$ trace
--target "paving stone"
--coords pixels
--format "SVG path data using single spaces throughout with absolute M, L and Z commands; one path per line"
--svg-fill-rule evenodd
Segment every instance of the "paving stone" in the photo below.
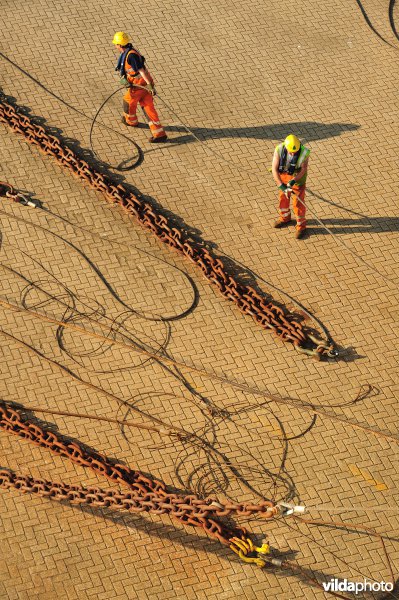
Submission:
M 396 187 L 398 41 L 391 26 L 388 8 L 376 0 L 361 1 L 374 33 L 355 2 L 306 0 L 296 7 L 272 0 L 264 3 L 231 0 L 175 3 L 150 0 L 121 21 L 120 3 L 30 1 L 29 10 L 6 0 L 1 8 L 2 39 L 0 85 L 2 92 L 80 149 L 88 151 L 91 122 L 101 104 L 117 87 L 113 31 L 127 29 L 146 58 L 158 86 L 157 106 L 172 143 L 152 147 L 145 128 L 127 132 L 120 122 L 122 92 L 113 96 L 100 114 L 92 137 L 97 159 L 113 165 L 137 157 L 137 150 L 121 133 L 140 145 L 145 159 L 136 169 L 117 174 L 120 181 L 130 185 L 186 224 L 224 256 L 236 261 L 266 293 L 295 310 L 294 298 L 327 328 L 341 352 L 341 360 L 317 363 L 276 339 L 217 295 L 194 266 L 172 253 L 136 223 L 5 126 L 0 127 L 1 178 L 41 201 L 47 210 L 33 210 L 0 198 L 1 263 L 18 273 L 1 268 L 1 298 L 62 319 L 66 308 L 44 292 L 65 303 L 75 302 L 75 322 L 90 331 L 119 331 L 149 348 L 164 347 L 176 360 L 298 402 L 296 407 L 239 390 L 184 368 L 181 376 L 134 352 L 65 330 L 60 347 L 56 327 L 26 313 L 0 309 L 0 327 L 89 381 L 141 410 L 201 436 L 220 450 L 225 459 L 179 443 L 167 444 L 145 431 L 71 417 L 36 415 L 70 437 L 182 490 L 252 503 L 262 496 L 279 500 L 289 497 L 310 507 L 308 518 L 362 525 L 382 534 L 395 569 L 398 562 L 398 444 L 350 426 L 351 422 L 396 436 L 398 404 L 398 296 L 399 256 Z M 6 559 L 1 568 L 0 596 L 9 599 L 174 599 L 322 599 L 326 594 L 294 571 L 262 569 L 246 564 L 204 533 L 159 516 L 115 515 L 106 511 L 73 507 L 3 489 L 0 494 L 0 543 Z M 285 554 L 310 577 L 389 580 L 390 574 L 379 539 L 358 531 L 279 520 L 239 519 L 257 539 L 267 536 L 275 552 Z M 0 397 L 29 406 L 123 418 L 126 411 L 112 398 L 70 378 L 13 340 L 0 337 Z M 278 196 L 269 171 L 274 146 L 290 133 L 297 133 L 312 150 L 308 179 L 309 238 L 295 241 L 293 228 L 273 230 Z M 110 487 L 97 475 L 5 433 L 1 435 L 2 467 L 56 481 Z M 301 410 L 304 401 L 347 420 L 346 424 Z M 355 402 L 360 387 L 372 384 L 373 393 Z M 228 412 L 212 419 L 209 406 Z M 399 7 L 394 4 L 392 16 L 398 28 Z M 189 136 L 182 122 L 203 142 Z

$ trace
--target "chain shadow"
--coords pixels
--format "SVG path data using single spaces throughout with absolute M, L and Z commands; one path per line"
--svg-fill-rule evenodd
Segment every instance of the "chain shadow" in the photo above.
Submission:
M 111 171 L 106 163 L 100 162 L 91 151 L 86 148 L 82 148 L 78 140 L 63 136 L 62 130 L 48 125 L 45 118 L 34 116 L 29 108 L 19 106 L 12 97 L 8 97 L 1 92 L 0 96 L 22 114 L 27 114 L 33 122 L 45 128 L 51 134 L 59 138 L 61 142 L 70 148 L 82 159 L 92 165 L 107 178 L 109 182 L 118 185 L 123 183 L 124 187 L 141 201 L 150 204 L 153 209 L 167 218 L 169 227 L 179 228 L 183 233 L 183 239 L 190 242 L 195 250 L 205 249 L 216 258 L 219 258 L 217 243 L 203 239 L 201 230 L 188 225 L 184 220 L 173 212 L 166 209 L 151 196 L 142 194 L 137 188 L 126 182 L 124 176 Z M 226 266 L 226 270 L 230 275 L 234 276 L 240 285 L 252 287 L 266 302 L 273 302 L 282 308 L 287 319 L 303 323 L 304 319 L 303 314 L 287 310 L 284 304 L 276 301 L 271 294 L 264 291 L 260 286 L 254 273 L 244 268 L 231 257 L 225 255 L 223 259 Z M 305 331 L 317 336 L 318 332 L 304 323 Z
M 222 561 L 238 566 L 243 566 L 241 559 L 227 547 L 209 537 L 200 536 L 190 532 L 189 527 L 193 532 L 194 526 L 180 524 L 179 530 L 172 524 L 164 523 L 160 519 L 156 522 L 142 514 L 138 515 L 125 512 L 118 513 L 107 508 L 84 505 L 72 504 L 65 501 L 56 501 L 59 505 L 90 517 L 96 517 L 100 516 L 105 520 L 117 526 L 140 533 L 148 537 L 166 541 L 175 545 L 187 548 L 188 552 L 199 551 L 216 557 Z M 290 549 L 282 552 L 272 546 L 270 557 L 289 562 L 284 566 L 279 567 L 268 565 L 263 572 L 266 578 L 269 572 L 278 580 L 285 582 L 287 578 L 294 579 L 314 589 L 320 589 L 322 582 L 327 582 L 333 579 L 339 579 L 339 575 L 319 569 L 313 569 L 293 563 L 300 550 Z M 399 597 L 399 580 L 396 579 L 393 591 L 384 595 L 366 594 L 362 595 L 365 600 L 371 597 L 377 600 L 391 600 Z M 251 531 L 250 534 L 255 543 L 260 545 L 267 535 L 264 531 Z M 158 551 L 158 556 L 162 557 L 163 550 Z M 249 565 L 248 569 L 258 568 Z M 168 516 L 168 520 L 174 522 L 172 518 Z M 164 552 L 171 552 L 166 547 Z M 134 538 L 131 545 L 135 544 Z M 130 542 L 125 540 L 126 545 Z M 358 594 L 359 598 L 363 597 Z
M 104 459 L 110 464 L 115 466 L 124 465 L 130 468 L 124 461 L 108 457 L 102 454 L 92 447 L 87 444 L 83 443 L 75 437 L 62 433 L 60 433 L 58 425 L 45 419 L 38 418 L 35 413 L 25 406 L 15 402 L 7 402 L 0 399 L 0 404 L 7 406 L 19 412 L 23 419 L 29 420 L 31 424 L 56 435 L 58 439 L 57 444 L 61 443 L 67 446 L 72 443 L 77 445 L 94 460 L 100 462 Z M 222 524 L 229 530 L 235 531 L 238 526 L 237 522 L 231 517 L 217 517 L 216 520 Z M 167 493 L 178 494 L 183 497 L 192 494 L 192 490 L 173 487 L 169 485 L 165 487 Z M 128 475 L 128 481 L 132 477 L 132 484 L 139 475 L 143 475 L 152 481 L 160 481 L 151 474 L 141 471 L 132 470 L 132 473 Z M 118 487 L 123 491 L 128 491 L 130 487 L 119 483 Z M 109 518 L 115 521 L 115 513 L 111 510 L 109 513 Z M 100 473 L 96 472 L 97 478 Z M 84 487 L 93 487 L 93 483 L 92 485 Z M 107 509 L 103 510 L 108 514 Z M 90 473 L 94 472 L 90 468 Z M 107 479 L 104 480 L 109 483 Z
M 220 475 L 217 491 L 227 492 L 229 485 L 229 479 L 222 469 L 228 469 L 230 473 L 246 487 L 259 496 L 263 497 L 254 487 L 243 472 L 232 463 L 225 451 L 218 448 L 218 442 L 216 434 L 216 426 L 212 419 L 219 417 L 231 416 L 233 412 L 223 411 L 202 394 L 201 395 L 176 367 L 170 367 L 162 361 L 162 357 L 154 355 L 152 360 L 183 385 L 196 400 L 197 407 L 201 410 L 206 422 L 200 445 L 198 433 L 195 440 L 196 449 L 205 451 L 209 468 L 212 473 L 218 471 Z M 37 309 L 37 298 L 34 302 L 30 298 L 30 293 L 34 290 L 45 293 L 45 300 L 40 299 L 40 306 L 43 307 L 43 302 L 58 300 L 62 306 L 63 313 L 60 318 L 63 323 L 75 322 L 85 317 L 106 317 L 105 308 L 96 301 L 93 309 L 91 301 L 87 303 L 72 292 L 54 275 L 55 280 L 62 289 L 62 298 L 56 293 L 49 292 L 51 285 L 46 281 L 33 281 L 10 268 L 11 272 L 18 275 L 22 279 L 25 286 L 21 293 L 21 305 L 28 310 Z M 101 370 L 97 364 L 100 357 L 111 347 L 104 342 L 91 351 L 85 350 L 83 356 L 80 351 L 68 345 L 64 339 L 65 325 L 59 325 L 56 331 L 56 340 L 61 351 L 76 363 L 87 368 L 83 359 L 88 357 L 95 360 L 97 374 L 142 368 L 148 359 L 136 366 L 118 367 L 111 371 Z M 294 497 L 294 486 L 287 473 L 283 473 L 281 466 L 277 476 L 258 462 L 257 467 L 259 471 L 258 479 L 264 487 L 265 478 L 269 479 L 278 478 L 281 485 L 288 488 L 285 497 Z M 140 340 L 138 336 L 133 336 L 130 331 L 123 328 L 124 339 L 132 343 L 133 347 L 145 348 L 148 343 Z M 100 271 L 89 258 L 76 247 L 71 245 L 85 260 L 104 284 L 104 278 Z M 166 353 L 166 346 L 170 343 L 171 330 L 168 334 L 161 347 L 161 353 Z M 106 285 L 108 292 L 120 301 L 119 297 L 114 289 L 110 286 Z M 111 335 L 118 320 L 114 317 L 109 330 Z M 188 475 L 188 488 L 192 489 L 191 483 L 194 478 Z M 183 486 L 183 480 L 179 475 L 179 468 L 176 468 L 176 475 Z M 73 372 L 65 366 L 66 371 L 73 377 Z M 247 459 L 254 458 L 251 453 L 247 452 Z M 122 301 L 123 307 L 132 309 Z M 78 309 L 81 303 L 86 310 Z M 48 276 L 52 274 L 43 266 Z M 90 314 L 86 313 L 89 306 L 91 310 Z M 195 441 L 190 439 L 191 447 Z M 123 323 L 118 323 L 119 327 L 123 327 Z M 201 488 L 203 493 L 207 486 Z M 204 474 L 203 481 L 208 477 Z M 125 414 L 126 419 L 130 411 Z M 201 464 L 198 470 L 203 469 Z M 242 455 L 242 449 L 238 450 Z M 58 238 L 62 239 L 57 233 Z
M 273 469 L 271 465 L 265 465 L 263 461 L 240 443 L 235 444 L 223 442 L 219 438 L 222 422 L 226 420 L 225 411 L 220 411 L 217 417 L 210 415 L 208 411 L 209 403 L 205 397 L 203 407 L 196 405 L 201 411 L 204 418 L 204 425 L 191 434 L 187 432 L 187 437 L 179 439 L 179 448 L 173 440 L 158 444 L 155 449 L 159 452 L 169 446 L 177 453 L 174 459 L 174 471 L 179 487 L 195 493 L 202 498 L 222 494 L 235 503 L 231 490 L 233 480 L 256 497 L 269 500 L 276 496 L 277 488 L 280 499 L 290 500 L 298 496 L 293 479 L 286 470 L 285 466 L 288 450 L 286 439 L 281 439 L 281 464 Z M 132 442 L 128 438 L 122 427 L 121 431 L 126 441 L 130 446 Z M 123 417 L 122 422 L 128 418 L 130 411 L 128 408 Z M 244 460 L 252 466 L 238 464 L 238 460 Z M 169 488 L 178 493 L 179 488 L 170 485 Z M 155 394 L 146 394 L 152 399 Z M 141 398 L 135 398 L 136 403 Z
M 98 513 L 111 522 L 118 525 L 122 524 L 126 527 L 131 527 L 148 535 L 178 543 L 183 546 L 187 546 L 209 552 L 232 561 L 239 562 L 238 558 L 220 545 L 214 540 L 187 533 L 180 523 L 180 529 L 168 524 L 149 522 L 141 517 L 127 512 L 120 514 L 106 508 L 96 508 L 84 505 L 72 506 L 67 502 L 60 502 L 64 505 L 92 515 Z M 77 442 L 91 456 L 96 459 L 100 459 L 104 456 L 100 454 L 90 446 L 83 444 L 73 437 L 60 434 L 56 425 L 38 418 L 27 408 L 16 403 L 7 403 L 20 411 L 22 415 L 36 425 L 57 434 L 61 442 L 66 443 Z M 312 578 L 326 580 L 327 576 L 324 572 L 313 569 L 301 568 L 292 570 L 288 564 L 285 570 L 281 568 L 276 569 L 276 576 L 280 570 L 282 575 L 287 576 L 287 571 L 298 578 L 308 585 Z M 293 559 L 297 551 L 291 550 L 284 552 L 272 549 L 272 555 L 281 560 Z M 266 532 L 256 530 L 259 526 L 257 521 L 256 528 L 250 532 L 256 543 L 260 544 Z M 229 530 L 233 530 L 238 524 L 231 518 L 218 519 Z M 115 465 L 124 463 L 115 459 L 107 458 L 108 462 Z M 251 517 L 251 525 L 256 521 Z M 169 519 L 173 522 L 173 518 L 168 515 Z M 151 475 L 143 474 L 152 479 Z M 181 493 L 185 492 L 181 490 L 175 490 Z
M 242 561 L 228 548 L 208 537 L 201 537 L 192 533 L 193 526 L 187 525 L 182 529 L 178 529 L 164 522 L 153 522 L 137 515 L 125 513 L 119 515 L 109 509 L 82 505 L 71 505 L 65 502 L 59 502 L 63 505 L 91 516 L 100 514 L 106 520 L 116 525 L 122 525 L 127 528 L 131 528 L 148 536 L 166 540 L 175 544 L 216 556 L 222 560 L 238 565 L 242 565 Z M 290 567 L 289 563 L 285 567 L 267 566 L 265 571 L 265 576 L 270 572 L 278 579 L 294 578 L 315 589 L 319 588 L 322 583 L 335 579 L 340 580 L 340 575 L 318 569 L 314 569 L 293 563 Z M 292 549 L 281 551 L 271 545 L 271 552 L 270 556 L 279 560 L 291 562 L 295 560 L 300 550 Z M 360 598 L 375 598 L 375 600 L 391 600 L 399 597 L 399 580 L 395 580 L 394 590 L 388 594 L 372 594 L 356 595 Z M 251 531 L 250 534 L 256 544 L 260 545 L 267 536 L 267 521 L 264 531 Z M 319 586 L 314 583 L 313 579 L 318 580 Z

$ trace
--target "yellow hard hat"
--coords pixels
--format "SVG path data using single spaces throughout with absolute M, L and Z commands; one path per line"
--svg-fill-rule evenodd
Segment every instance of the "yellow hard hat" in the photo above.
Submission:
M 284 141 L 284 145 L 288 152 L 292 153 L 296 153 L 300 148 L 301 143 L 297 136 L 296 136 L 292 134 L 288 135 Z
M 120 31 L 121 32 L 116 32 L 112 41 L 113 45 L 119 45 L 124 46 L 128 44 L 129 42 L 129 37 L 127 33 Z

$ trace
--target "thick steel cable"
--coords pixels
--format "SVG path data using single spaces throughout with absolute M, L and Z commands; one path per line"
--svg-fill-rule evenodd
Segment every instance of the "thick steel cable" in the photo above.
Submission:
M 298 197 L 298 200 L 309 212 L 321 227 L 323 227 L 334 239 L 339 244 L 340 244 L 356 258 L 362 262 L 366 266 L 381 277 L 387 282 L 397 286 L 397 280 L 393 280 L 382 273 L 375 267 L 369 263 L 342 241 L 332 230 L 328 228 L 318 216 L 316 212 L 313 210 Z M 251 174 L 255 174 L 254 170 L 238 164 L 230 160 L 225 158 L 218 152 L 214 150 L 202 140 L 184 123 L 173 109 L 158 93 L 157 96 L 161 101 L 179 121 L 189 134 L 193 136 L 196 140 L 202 144 L 214 155 L 227 164 L 234 167 L 236 169 L 243 170 Z M 143 86 L 134 86 L 136 87 L 140 87 L 143 89 L 147 89 Z
M 298 526 L 296 527 L 291 526 L 288 522 L 285 522 L 285 525 L 290 529 L 298 532 L 316 545 L 325 550 L 335 558 L 335 559 L 364 577 L 366 579 L 368 579 L 378 583 L 373 577 L 367 576 L 361 571 L 355 567 L 351 566 L 348 562 L 339 556 L 334 552 L 330 550 L 316 540 L 312 536 L 307 534 L 300 530 Z M 394 586 L 394 578 L 389 558 L 386 551 L 385 545 L 383 541 L 380 537 L 378 533 L 373 532 L 374 537 L 379 537 L 385 552 L 384 553 L 387 559 L 390 572 L 392 576 Z M 387 591 L 386 593 L 391 597 L 397 600 L 398 597 L 391 592 Z M 298 518 L 300 519 L 295 518 L 296 521 L 302 521 L 306 523 L 306 519 Z M 346 527 L 351 527 L 350 525 L 346 524 Z M 360 526 L 360 528 L 367 529 L 367 528 Z M 371 533 L 372 529 L 367 533 Z M 384 596 L 385 599 L 389 596 Z M 359 528 L 355 526 L 356 530 Z
M 186 368 L 197 374 L 230 386 L 257 396 L 263 397 L 280 404 L 288 405 L 294 408 L 303 410 L 313 415 L 315 414 L 326 419 L 338 422 L 344 425 L 348 425 L 354 428 L 388 440 L 392 442 L 399 443 L 399 438 L 350 421 L 343 417 L 338 416 L 316 408 L 311 404 L 307 404 L 302 401 L 297 402 L 287 397 L 280 397 L 217 374 L 212 374 L 206 371 L 168 357 L 163 354 L 158 354 L 156 359 L 181 368 Z M 19 312 L 25 312 L 30 315 L 46 322 L 63 326 L 98 339 L 106 340 L 109 345 L 120 345 L 131 350 L 143 353 L 149 356 L 153 356 L 153 353 L 143 349 L 137 349 L 126 343 L 112 340 L 107 337 L 97 333 L 89 332 L 84 328 L 46 316 L 36 312 L 18 306 L 0 298 L 0 305 L 11 310 Z M 29 345 L 14 337 L 14 339 L 29 348 Z M 12 336 L 0 329 L 0 331 L 3 335 Z M 67 369 L 61 366 L 57 364 L 59 368 Z M 46 360 L 52 361 L 46 357 Z M 87 384 L 94 387 L 93 384 Z
M 254 175 L 254 171 L 225 158 L 218 152 L 214 150 L 210 147 L 202 140 L 185 124 L 174 110 L 158 93 L 157 96 L 160 100 L 177 119 L 190 135 L 195 139 L 202 144 L 213 154 L 223 161 L 236 169 L 244 170 Z M 337 243 L 342 245 L 356 258 L 357 258 L 369 268 L 376 273 L 386 281 L 398 285 L 395 281 L 387 277 L 364 259 L 349 247 L 325 225 L 313 210 L 309 206 L 298 199 L 307 209 L 321 226 L 334 238 Z M 12 64 L 36 83 L 45 90 L 66 105 L 87 118 L 89 117 L 74 107 L 70 105 L 61 98 L 49 90 L 42 84 L 5 55 L 0 52 L 0 56 Z M 92 133 L 94 125 L 102 109 L 111 97 L 126 86 L 119 88 L 107 97 L 98 110 L 92 122 L 89 137 L 91 148 L 94 154 L 96 154 L 92 146 Z M 367 22 L 372 29 L 384 42 L 397 49 L 379 35 L 370 22 L 361 4 L 360 0 L 356 0 Z M 395 0 L 391 0 L 390 9 L 389 13 L 391 25 L 396 36 L 397 34 L 392 14 Z M 130 138 L 118 132 L 123 137 L 135 145 L 138 150 L 142 152 L 141 148 Z M 132 166 L 126 169 L 120 170 L 130 170 L 136 166 L 141 161 L 140 156 L 136 163 Z M 136 85 L 137 88 L 147 89 L 147 87 Z M 105 125 L 101 125 L 107 129 L 116 131 Z
M 398 279 L 392 279 L 384 274 L 372 265 L 353 250 L 334 233 L 331 229 L 327 227 L 312 209 L 306 204 L 293 192 L 291 193 L 296 196 L 298 201 L 303 205 L 320 225 L 339 243 L 356 258 L 363 264 L 367 267 L 372 271 L 380 276 L 386 283 L 394 285 L 396 290 L 398 285 Z
M 165 429 L 163 429 L 141 423 L 135 421 L 121 420 L 109 417 L 103 417 L 96 415 L 71 412 L 48 409 L 42 407 L 28 406 L 23 406 L 23 410 L 42 413 L 57 416 L 65 416 L 82 419 L 95 420 L 95 421 L 111 423 L 149 431 L 163 435 L 170 435 L 170 432 Z M 13 408 L 21 408 L 21 406 L 17 403 L 0 400 L 0 405 L 5 404 Z
M 264 499 L 264 496 L 255 490 L 236 469 L 229 459 L 224 456 L 223 452 L 213 447 L 211 443 L 203 439 L 193 432 L 189 432 L 174 425 L 168 424 L 154 416 L 137 408 L 133 405 L 110 392 L 86 380 L 55 360 L 47 356 L 41 351 L 22 340 L 0 328 L 0 335 L 16 343 L 52 366 L 60 370 L 63 375 L 67 376 L 100 394 L 104 395 L 109 399 L 116 402 L 121 405 L 126 406 L 129 410 L 147 418 L 158 426 L 161 435 L 168 435 L 175 438 L 183 442 L 188 442 L 194 445 L 194 447 L 201 448 L 215 457 L 222 460 L 233 476 L 236 479 L 253 493 L 255 492 L 260 498 Z M 169 394 L 176 399 L 181 399 L 186 400 L 186 398 L 177 394 Z
M 318 525 L 334 527 L 342 527 L 348 529 L 362 530 L 367 532 L 370 536 L 376 537 L 380 540 L 387 562 L 388 567 L 390 571 L 391 576 L 393 583 L 395 578 L 393 572 L 392 567 L 386 547 L 383 536 L 373 529 L 363 525 L 351 524 L 346 523 L 342 521 L 327 521 L 320 519 L 310 519 L 304 518 L 293 514 L 293 518 L 298 521 L 311 525 Z M 356 508 L 352 509 L 356 511 Z
M 394 9 L 396 1 L 397 0 L 390 0 L 389 9 L 389 19 L 391 27 L 392 30 L 397 40 L 399 41 L 399 34 L 397 29 L 396 26 L 394 18 Z
M 367 14 L 367 13 L 362 4 L 360 0 L 356 0 L 356 2 L 368 26 L 375 35 L 387 45 L 396 50 L 398 50 L 397 46 L 393 45 L 382 36 L 373 25 Z M 389 11 L 389 17 L 391 14 L 391 5 Z M 391 1 L 392 7 L 394 3 L 394 0 L 393 0 L 393 4 Z
M 52 366 L 57 368 L 65 375 L 70 377 L 76 381 L 98 393 L 104 395 L 109 399 L 114 401 L 121 405 L 128 407 L 130 410 L 147 418 L 161 427 L 162 431 L 170 431 L 169 435 L 175 435 L 182 439 L 188 438 L 196 436 L 174 425 L 168 425 L 156 417 L 137 408 L 133 405 L 110 392 L 84 379 L 72 371 L 67 367 L 59 363 L 53 359 L 47 356 L 41 351 L 10 333 L 0 328 L 0 335 L 9 339 L 31 352 Z
M 105 99 L 97 111 L 91 123 L 89 134 L 89 145 L 91 150 L 96 157 L 103 162 L 104 162 L 99 155 L 95 152 L 93 142 L 93 129 L 99 115 L 103 108 L 113 96 L 123 88 L 119 88 L 110 95 Z M 124 167 L 116 166 L 109 165 L 109 167 L 118 171 L 126 172 L 132 170 L 138 166 L 142 162 L 143 158 L 143 152 L 140 146 L 135 142 L 126 136 L 123 136 L 134 144 L 139 151 L 139 155 L 135 163 L 134 163 L 128 167 Z
M 88 120 L 92 121 L 92 117 L 86 114 L 69 103 L 49 89 L 43 84 L 6 55 L 0 51 L 0 56 L 12 65 L 46 92 L 66 106 L 71 110 Z M 98 123 L 101 127 L 118 135 L 134 145 L 137 151 L 138 155 L 136 162 L 127 169 L 119 169 L 110 165 L 110 167 L 119 170 L 131 170 L 139 165 L 143 159 L 143 150 L 133 139 L 118 131 L 102 123 Z M 92 124 L 90 131 L 90 146 L 93 153 L 101 162 L 104 162 L 93 149 L 92 136 L 92 130 L 94 125 Z M 97 120 L 97 114 L 94 119 Z
M 322 330 L 326 338 L 328 344 L 333 343 L 332 338 L 326 327 L 322 322 L 306 309 L 306 307 L 292 297 L 288 293 L 267 281 L 262 277 L 255 273 L 251 268 L 234 258 L 234 262 L 244 268 L 256 278 L 260 280 L 270 288 L 278 292 L 284 298 L 288 300 L 302 312 Z M 125 246 L 122 242 L 117 241 L 85 228 L 43 207 L 37 207 L 54 218 L 59 219 L 66 222 L 73 227 L 83 231 L 91 235 L 92 237 L 100 239 L 111 244 Z M 22 222 L 35 228 L 39 228 L 45 231 L 49 230 L 37 224 L 32 221 L 0 209 L 0 214 L 3 214 L 12 219 Z M 161 320 L 171 320 L 181 318 L 181 314 L 177 317 L 172 317 L 164 318 Z M 221 255 L 230 258 L 221 249 L 220 251 Z M 166 261 L 162 261 L 169 265 L 171 264 Z M 171 265 L 175 268 L 179 270 L 175 265 Z M 21 193 L 20 197 L 25 197 Z M 56 235 L 52 231 L 51 235 Z

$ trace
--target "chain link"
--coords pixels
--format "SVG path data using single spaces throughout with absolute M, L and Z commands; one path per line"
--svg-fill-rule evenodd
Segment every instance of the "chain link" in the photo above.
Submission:
M 137 512 L 150 512 L 156 514 L 168 514 L 186 524 L 201 527 L 211 536 L 215 537 L 225 545 L 229 545 L 230 538 L 239 535 L 245 538 L 246 530 L 236 526 L 233 531 L 212 517 L 227 517 L 232 515 L 249 517 L 255 514 L 266 519 L 271 519 L 279 513 L 279 509 L 272 502 L 264 501 L 258 504 L 251 504 L 224 502 L 211 498 L 200 499 L 195 495 L 184 496 L 168 492 L 164 483 L 158 480 L 149 478 L 141 472 L 133 470 L 119 463 L 113 463 L 105 456 L 95 452 L 90 453 L 77 442 L 65 442 L 55 433 L 41 427 L 22 416 L 20 411 L 4 403 L 0 405 L 0 427 L 4 430 L 27 440 L 60 456 L 64 456 L 74 463 L 90 469 L 113 482 L 127 486 L 130 490 L 124 494 L 118 490 L 105 491 L 95 487 L 86 488 L 32 478 L 28 476 L 21 476 L 6 470 L 0 471 L 0 487 L 13 488 L 58 500 L 67 500 L 73 503 L 83 503 L 97 506 Z
M 18 113 L 13 106 L 0 100 L 0 122 L 7 123 L 15 132 L 20 133 L 31 143 L 37 146 L 44 154 L 53 156 L 60 163 L 71 170 L 75 176 L 87 182 L 91 187 L 104 193 L 108 203 L 120 205 L 125 212 L 134 217 L 142 226 L 151 231 L 164 243 L 173 249 L 181 253 L 198 266 L 207 280 L 214 285 L 223 297 L 235 303 L 241 312 L 251 316 L 262 328 L 272 330 L 276 336 L 283 341 L 292 343 L 297 350 L 319 359 L 323 356 L 336 356 L 333 346 L 312 336 L 297 317 L 262 297 L 253 287 L 238 282 L 232 275 L 228 274 L 221 259 L 213 256 L 205 246 L 194 242 L 183 230 L 176 227 L 165 216 L 160 214 L 149 204 L 127 190 L 122 184 L 114 185 L 107 176 L 97 171 L 54 136 L 47 133 L 44 128 L 32 122 L 29 117 Z

